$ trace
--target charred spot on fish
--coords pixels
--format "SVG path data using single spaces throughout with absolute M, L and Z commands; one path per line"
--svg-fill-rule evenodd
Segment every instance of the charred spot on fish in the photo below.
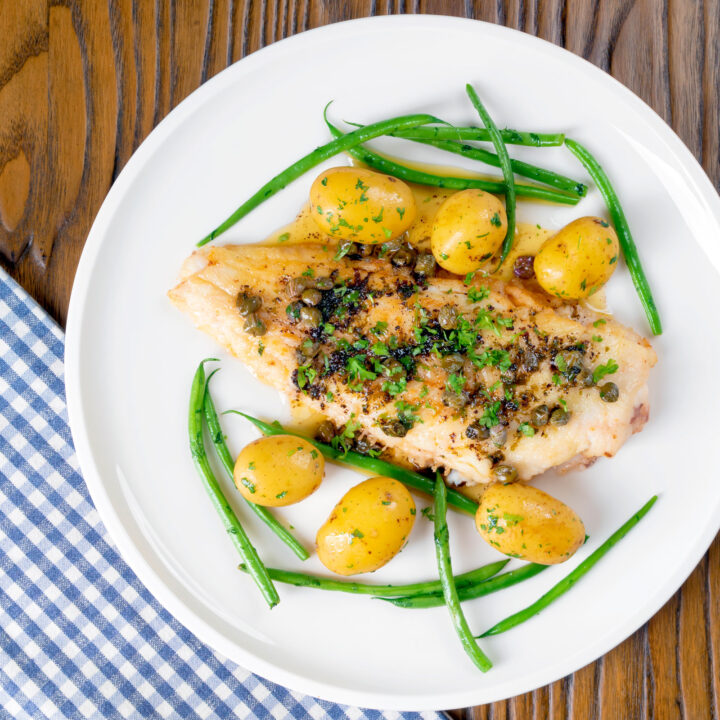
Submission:
M 396 286 L 396 290 L 399 296 L 404 300 L 408 299 L 417 292 L 418 286 L 412 282 L 406 281 L 399 281 Z

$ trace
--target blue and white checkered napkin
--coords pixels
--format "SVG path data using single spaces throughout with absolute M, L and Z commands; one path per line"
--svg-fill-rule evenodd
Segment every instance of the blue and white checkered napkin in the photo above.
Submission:
M 137 718 L 363 718 L 400 717 L 399 713 L 383 713 L 333 704 L 295 693 L 254 675 L 213 652 L 173 618 L 148 591 L 119 556 L 96 512 L 79 471 L 67 419 L 63 377 L 64 337 L 58 326 L 0 269 L 0 716 L 20 720 L 42 718 L 122 719 Z M 401 717 L 436 718 L 436 713 L 409 713 Z

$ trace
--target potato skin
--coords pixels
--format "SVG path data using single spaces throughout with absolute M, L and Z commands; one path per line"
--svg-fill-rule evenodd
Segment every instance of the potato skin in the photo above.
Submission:
M 262 506 L 285 506 L 299 502 L 314 492 L 319 486 L 322 480 L 324 471 L 324 457 L 309 441 L 290 435 L 277 435 L 257 439 L 245 447 L 238 456 L 234 468 L 234 482 L 241 494 L 249 501 Z
M 605 221 L 597 217 L 584 217 L 571 222 L 544 242 L 534 260 L 534 267 L 537 280 L 544 290 L 563 299 L 581 299 L 590 296 L 607 282 L 615 270 L 619 253 L 619 245 L 617 236 L 613 228 Z
M 505 210 L 499 199 L 493 195 L 476 189 L 468 189 L 453 194 L 445 201 L 438 211 L 433 224 L 431 236 L 431 247 L 434 256 L 439 265 L 450 272 L 463 275 L 476 270 L 489 260 L 500 249 L 507 230 L 507 220 Z
M 498 483 L 491 486 L 484 492 L 476 516 L 476 528 L 483 538 L 502 553 L 536 563 L 548 565 L 564 562 L 584 543 L 585 529 L 581 520 L 573 510 L 560 501 L 537 488 L 519 483 L 509 484 Z
M 316 542 L 319 560 L 332 572 L 345 576 L 375 571 L 391 560 L 404 546 L 414 524 L 416 509 L 411 495 L 403 484 L 391 478 L 379 476 L 364 481 L 349 490 L 335 507 L 327 520 L 317 533 Z
M 412 225 L 416 216 L 416 205 L 414 196 L 409 186 L 397 178 L 361 168 L 337 167 L 322 173 L 315 180 L 310 191 L 311 215 L 322 232 L 339 239 L 346 239 L 363 244 L 381 243 L 400 236 Z

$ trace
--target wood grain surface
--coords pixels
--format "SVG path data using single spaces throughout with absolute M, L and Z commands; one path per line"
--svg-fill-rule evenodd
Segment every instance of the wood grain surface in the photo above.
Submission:
M 457 15 L 503 24 L 542 37 L 590 60 L 633 90 L 669 122 L 705 168 L 717 188 L 720 180 L 720 0 L 571 0 L 497 0 L 481 2 L 454 0 L 325 0 L 59 0 L 0 0 L 0 262 L 60 323 L 64 323 L 75 269 L 93 218 L 118 173 L 151 129 L 182 99 L 225 66 L 274 41 L 303 30 L 346 19 L 387 13 L 423 13 Z M 720 688 L 720 543 L 718 539 L 682 588 L 649 623 L 604 658 L 551 685 L 509 700 L 453 713 L 456 717 L 499 720 L 679 718 L 686 720 L 717 719 Z

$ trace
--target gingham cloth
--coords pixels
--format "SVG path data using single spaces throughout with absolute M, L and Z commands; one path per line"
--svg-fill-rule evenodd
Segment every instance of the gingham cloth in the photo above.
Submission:
M 353 718 L 438 718 L 437 713 L 385 713 L 338 705 L 295 693 L 250 673 L 213 652 L 169 614 L 147 590 L 120 557 L 99 518 L 81 476 L 68 425 L 63 382 L 64 337 L 58 326 L 0 269 L 0 717 L 18 720 L 45 718 L 121 719 L 138 718 Z

